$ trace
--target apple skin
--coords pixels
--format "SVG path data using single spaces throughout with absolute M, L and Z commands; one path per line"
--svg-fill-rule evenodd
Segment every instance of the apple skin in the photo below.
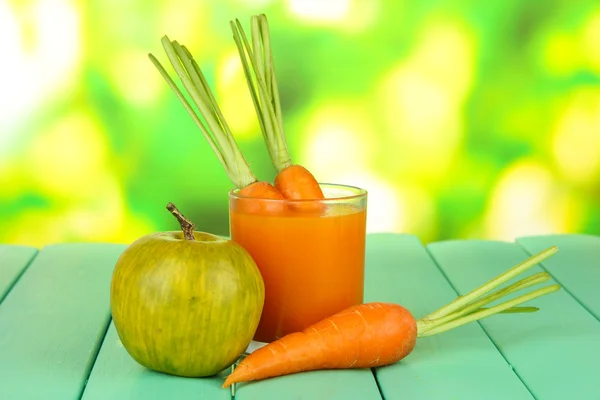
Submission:
M 110 290 L 110 304 L 114 323 L 121 342 L 127 351 L 139 364 L 156 371 L 179 376 L 192 377 L 203 377 L 215 375 L 234 363 L 251 342 L 259 322 L 264 302 L 264 282 L 254 260 L 242 246 L 230 240 L 208 233 L 194 231 L 195 240 L 187 240 L 181 231 L 151 233 L 142 237 L 130 244 L 118 259 L 113 272 Z

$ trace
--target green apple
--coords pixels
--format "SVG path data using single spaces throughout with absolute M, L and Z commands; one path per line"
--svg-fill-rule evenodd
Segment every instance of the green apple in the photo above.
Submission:
M 255 262 L 245 249 L 233 241 L 208 233 L 195 231 L 195 226 L 182 215 L 173 204 L 166 206 L 177 218 L 182 227 L 182 231 L 152 233 L 138 239 L 129 245 L 119 258 L 114 269 L 110 290 L 110 303 L 114 324 L 125 349 L 138 363 L 153 370 L 179 376 L 196 377 L 212 376 L 233 364 L 251 342 L 260 319 L 264 301 L 264 282 Z

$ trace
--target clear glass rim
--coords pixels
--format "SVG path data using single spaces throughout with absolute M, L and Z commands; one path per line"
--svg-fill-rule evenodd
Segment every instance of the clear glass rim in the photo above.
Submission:
M 359 187 L 345 184 L 327 183 L 323 183 L 319 182 L 319 185 L 323 188 L 327 187 L 345 189 L 351 191 L 350 195 L 344 196 L 329 197 L 322 199 L 265 199 L 239 195 L 238 193 L 240 189 L 238 188 L 231 189 L 229 192 L 229 198 L 235 200 L 251 199 L 256 201 L 280 203 L 301 203 L 318 202 L 323 203 L 332 202 L 349 201 L 354 199 L 358 199 L 366 197 L 368 193 L 367 190 Z

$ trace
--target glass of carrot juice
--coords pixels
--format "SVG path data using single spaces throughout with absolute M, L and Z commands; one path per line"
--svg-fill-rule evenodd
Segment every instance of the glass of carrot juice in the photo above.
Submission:
M 326 199 L 314 200 L 275 200 L 240 197 L 236 188 L 229 193 L 230 233 L 231 239 L 244 247 L 254 259 L 263 277 L 265 285 L 265 300 L 261 319 L 254 337 L 254 341 L 271 342 L 287 334 L 299 331 L 320 320 L 346 308 L 363 302 L 367 198 L 366 190 L 351 186 L 331 184 L 320 184 Z

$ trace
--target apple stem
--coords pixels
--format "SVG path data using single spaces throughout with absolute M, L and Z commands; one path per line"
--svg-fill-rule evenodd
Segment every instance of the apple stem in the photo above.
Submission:
M 195 240 L 194 233 L 195 228 L 195 224 L 194 224 L 181 213 L 173 203 L 169 202 L 166 207 L 176 218 L 180 225 L 186 240 Z

